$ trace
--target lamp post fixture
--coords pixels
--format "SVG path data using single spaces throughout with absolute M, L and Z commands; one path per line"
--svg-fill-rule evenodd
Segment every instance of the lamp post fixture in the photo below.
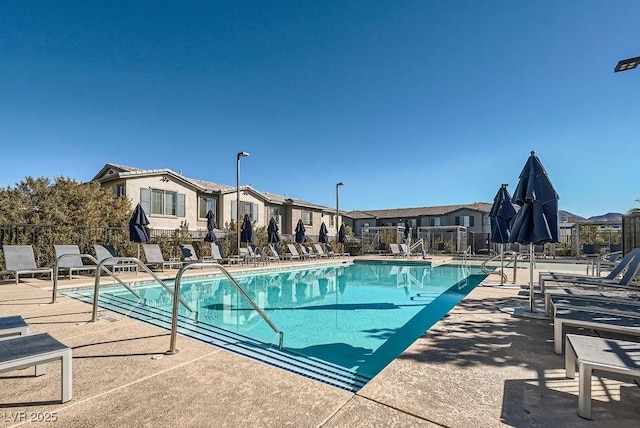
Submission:
M 338 222 L 339 214 L 339 187 L 344 185 L 344 183 L 339 181 L 336 185 L 336 246 L 338 246 L 339 242 L 338 243 L 339 233 L 339 226 Z M 336 251 L 338 251 L 337 248 Z
M 240 255 L 240 225 L 239 218 L 240 212 L 239 214 L 240 194 L 240 158 L 249 156 L 249 153 L 244 151 L 237 153 L 237 189 L 236 212 L 236 218 L 237 240 L 237 247 L 238 255 Z
M 630 58 L 622 60 L 619 61 L 614 69 L 614 72 L 618 72 L 630 70 L 636 68 L 639 64 L 640 66 L 640 57 L 633 57 L 635 58 Z

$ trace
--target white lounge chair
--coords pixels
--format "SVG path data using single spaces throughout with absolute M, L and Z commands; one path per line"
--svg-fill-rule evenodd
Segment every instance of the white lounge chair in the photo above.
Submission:
M 46 333 L 36 334 L 12 337 L 4 340 L 0 340 L 0 372 L 7 372 L 35 366 L 35 376 L 45 375 L 45 364 L 52 361 L 61 360 L 62 369 L 61 378 L 62 403 L 67 402 L 72 399 L 72 350 L 68 347 Z
M 597 277 L 586 275 L 574 275 L 561 273 L 547 272 L 549 273 L 541 272 L 539 275 L 539 283 L 542 294 L 545 292 L 545 285 L 547 282 L 562 283 L 572 283 L 589 284 L 594 283 L 597 285 L 620 285 L 625 286 L 631 281 L 637 272 L 640 265 L 640 249 L 636 248 L 628 253 L 608 275 L 604 277 Z M 625 273 L 621 280 L 616 280 L 617 276 Z
M 553 308 L 552 299 L 557 296 L 562 298 L 562 296 L 579 298 L 581 297 L 594 299 L 596 298 L 601 299 L 627 301 L 640 301 L 640 290 L 637 292 L 620 288 L 610 289 L 585 288 L 573 287 L 565 287 L 561 288 L 546 288 L 544 297 L 545 305 L 545 314 L 549 316 L 552 312 Z
M 593 312 L 618 314 L 634 316 L 640 316 L 640 300 L 634 300 L 618 298 L 609 298 L 601 297 L 556 295 L 551 297 L 551 303 L 553 308 L 552 317 L 555 317 L 556 312 L 560 309 L 565 308 Z
M 246 246 L 248 247 L 242 247 L 239 249 L 239 253 L 244 263 L 254 263 L 252 264 L 257 265 L 261 262 L 266 264 L 267 259 L 263 255 L 259 249 L 255 248 L 251 245 Z
M 286 243 L 287 247 L 289 251 L 285 254 L 285 259 L 296 260 L 300 260 L 301 256 L 298 252 L 294 244 Z
M 0 272 L 0 275 L 7 274 L 11 274 L 15 275 L 16 284 L 19 284 L 19 276 L 25 274 L 29 274 L 33 275 L 38 274 L 48 274 L 53 282 L 53 268 L 43 267 L 37 267 L 32 245 L 3 245 L 3 249 L 6 269 Z
M 274 245 L 274 244 L 270 243 L 272 244 L 268 244 L 268 246 L 272 254 L 267 256 L 270 262 L 271 261 L 275 261 L 280 262 L 281 260 L 281 258 L 279 253 Z
M 97 261 L 100 263 L 105 260 L 110 258 L 117 257 L 116 249 L 111 245 L 104 245 L 96 244 L 93 246 L 95 252 Z M 112 261 L 114 260 L 108 260 L 103 266 L 110 269 L 114 274 L 117 270 L 129 272 L 133 270 L 137 275 L 138 271 L 138 267 L 135 263 Z
M 197 263 L 203 261 L 198 256 L 192 244 L 180 244 L 179 247 L 181 251 L 183 258 L 184 263 Z
M 311 248 L 304 244 L 301 244 L 302 257 L 308 259 L 317 259 L 318 255 L 311 250 Z
M 591 375 L 595 369 L 600 376 L 611 374 L 619 374 L 636 378 L 640 377 L 640 344 L 636 342 L 587 336 L 568 334 L 566 338 L 565 371 L 567 378 L 574 379 L 576 364 L 579 372 L 578 415 L 589 420 L 592 416 L 591 407 Z
M 578 328 L 586 328 L 605 331 L 633 336 L 640 336 L 640 317 L 620 314 L 604 313 L 591 312 L 577 309 L 560 308 L 556 313 L 554 320 L 554 352 L 562 355 L 564 339 L 563 334 L 565 325 Z
M 29 334 L 29 326 L 24 319 L 20 316 L 8 316 L 6 317 L 0 317 L 0 340 L 18 335 L 25 335 Z
M 157 244 L 141 244 L 145 255 L 146 265 L 152 268 L 156 267 L 160 267 L 164 273 L 165 266 L 170 269 L 175 268 L 180 269 L 183 264 L 181 261 L 168 261 L 164 259 L 160 246 Z
M 399 245 L 397 244 L 392 244 L 394 243 L 388 245 L 391 251 L 391 254 L 395 257 L 402 257 L 405 255 L 404 254 L 400 249 Z
M 58 269 L 60 270 L 67 271 L 69 275 L 69 279 L 72 279 L 72 274 L 75 272 L 83 272 L 94 273 L 98 265 L 92 264 L 85 264 L 84 261 L 83 256 L 90 256 L 81 254 L 78 245 L 54 245 L 54 249 L 56 257 Z
M 560 285 L 556 288 L 548 289 L 548 287 L 544 287 L 545 311 L 548 315 L 551 308 L 550 301 L 550 296 L 557 294 L 557 290 L 562 290 L 562 288 L 570 288 L 574 287 L 581 288 L 588 288 L 595 289 L 600 288 L 606 290 L 627 290 L 640 292 L 640 288 L 634 288 L 630 287 L 631 282 L 635 277 L 640 269 L 640 255 L 631 260 L 622 278 L 618 280 L 603 278 L 590 277 L 586 278 L 575 278 L 563 280 L 555 279 L 553 281 L 565 285 Z
M 213 242 L 209 244 L 211 244 L 211 255 L 210 259 L 204 259 L 207 260 L 211 260 L 217 263 L 226 263 L 231 264 L 235 263 L 238 264 L 243 260 L 237 256 L 227 257 L 223 257 L 221 253 L 220 248 L 217 243 Z
M 335 254 L 331 254 L 325 253 L 322 247 L 319 243 L 315 243 L 313 244 L 317 254 L 321 258 L 335 257 Z

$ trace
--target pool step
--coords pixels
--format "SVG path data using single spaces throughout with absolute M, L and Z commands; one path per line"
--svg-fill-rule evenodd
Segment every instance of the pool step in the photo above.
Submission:
M 178 331 L 182 335 L 196 339 L 230 351 L 297 374 L 355 393 L 371 379 L 329 362 L 311 358 L 286 350 L 277 350 L 277 345 L 267 343 L 208 324 L 201 322 L 197 322 L 184 316 L 179 316 Z M 105 293 L 99 296 L 99 307 L 114 312 L 137 319 L 167 330 L 171 330 L 171 313 L 158 307 L 146 306 L 139 302 Z M 92 298 L 91 293 L 65 292 L 66 295 L 91 304 Z

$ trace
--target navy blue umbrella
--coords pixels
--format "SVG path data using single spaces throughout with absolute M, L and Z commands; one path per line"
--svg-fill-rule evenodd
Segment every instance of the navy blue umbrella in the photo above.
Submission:
M 268 240 L 269 243 L 276 243 L 280 241 L 280 238 L 278 232 L 279 232 L 279 228 L 276 219 L 272 217 L 267 228 Z
M 150 241 L 150 236 L 149 221 L 141 205 L 137 204 L 136 208 L 134 210 L 131 218 L 129 224 L 130 240 L 137 243 L 148 242 Z
M 207 221 L 207 228 L 208 232 L 204 239 L 206 243 L 207 242 L 216 242 L 217 238 L 213 230 L 217 228 L 216 220 L 215 222 L 215 216 L 211 209 L 209 210 L 206 215 Z
M 305 234 L 306 230 L 303 223 L 301 219 L 299 219 L 295 231 L 295 242 L 299 243 L 303 243 L 307 241 L 307 238 Z
M 344 228 L 344 224 L 342 224 L 339 229 L 338 238 L 338 242 L 343 244 L 348 242 L 348 239 Z
M 320 227 L 318 241 L 321 243 L 329 243 L 328 231 L 326 226 L 324 222 L 322 222 Z
M 502 185 L 495 197 L 494 202 L 489 214 L 491 226 L 491 241 L 500 244 L 500 253 L 501 267 L 500 284 L 503 285 L 504 281 L 503 244 L 509 242 L 510 228 L 511 221 L 516 216 L 516 211 L 511 201 L 511 197 L 506 189 L 507 183 Z
M 509 243 L 510 229 L 511 220 L 516 216 L 516 211 L 511 201 L 511 197 L 506 188 L 508 184 L 502 184 L 502 185 L 495 197 L 494 202 L 489 214 L 491 226 L 491 241 L 499 244 Z
M 254 235 L 251 221 L 249 215 L 245 214 L 242 224 L 241 229 L 241 242 L 246 243 L 250 243 L 254 242 Z
M 521 207 L 513 222 L 509 242 L 517 242 L 523 244 L 543 244 L 549 242 L 559 242 L 560 234 L 558 219 L 558 203 L 559 197 L 552 185 L 546 172 L 540 161 L 533 150 L 520 175 L 518 184 L 512 198 L 513 202 Z
M 141 205 L 138 203 L 134 210 L 129 222 L 130 241 L 139 243 L 150 242 L 150 236 L 149 221 Z M 138 260 L 140 257 L 140 245 L 138 245 Z
M 404 229 L 404 236 L 405 240 L 408 240 L 410 232 L 410 228 L 409 221 L 407 220 L 405 220 Z
M 513 196 L 512 201 L 521 207 L 514 219 L 509 238 L 509 242 L 514 243 L 529 244 L 530 248 L 529 254 L 530 260 L 530 280 L 529 311 L 534 312 L 533 287 L 533 274 L 534 256 L 533 245 L 551 242 L 559 242 L 560 234 L 558 219 L 558 203 L 559 197 L 552 185 L 544 168 L 533 150 L 519 177 L 519 181 Z

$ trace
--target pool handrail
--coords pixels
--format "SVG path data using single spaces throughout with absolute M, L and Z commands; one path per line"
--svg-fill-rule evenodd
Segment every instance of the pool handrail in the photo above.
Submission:
M 513 261 L 513 285 L 516 281 L 517 267 L 517 262 L 519 255 L 517 252 L 510 250 L 502 252 L 503 259 L 504 261 L 504 256 L 512 256 L 512 259 L 507 262 L 506 267 Z M 486 268 L 486 264 L 490 262 L 495 261 L 500 259 L 500 254 L 498 254 L 485 261 L 481 264 L 481 268 L 484 273 L 488 274 L 492 274 L 497 272 L 496 270 L 490 271 Z M 502 280 L 506 280 L 506 274 L 501 270 Z
M 140 260 L 134 257 L 108 257 L 99 262 L 96 271 L 94 289 L 93 304 L 92 317 L 91 322 L 95 322 L 97 319 L 97 314 L 100 279 L 100 272 L 101 270 L 105 272 L 115 280 L 140 299 L 142 299 L 142 297 L 120 279 L 111 271 L 104 266 L 108 261 L 110 265 L 113 262 L 129 262 L 137 264 L 138 267 L 142 267 L 144 271 L 153 277 L 167 292 L 171 293 L 170 288 L 156 275 L 151 271 L 149 267 Z M 174 295 L 175 305 L 180 303 L 191 312 L 195 314 L 195 320 L 198 321 L 198 313 L 180 297 Z
M 96 264 L 96 271 L 98 263 L 99 264 L 96 258 L 89 254 L 64 254 L 57 258 L 54 268 L 53 283 L 53 287 L 51 304 L 56 303 L 57 299 L 57 294 L 59 271 L 59 267 L 60 261 L 66 258 L 75 257 L 86 258 Z
M 180 288 L 181 279 L 185 271 L 189 269 L 211 267 L 219 269 L 245 298 L 262 318 L 269 325 L 273 331 L 279 335 L 279 343 L 278 347 L 281 351 L 283 347 L 283 332 L 277 328 L 264 312 L 251 298 L 224 267 L 218 263 L 212 262 L 198 262 L 183 266 L 177 273 L 174 285 L 174 292 L 171 333 L 170 342 L 170 348 L 165 354 L 172 355 L 180 351 L 176 350 L 178 315 L 178 299 Z

